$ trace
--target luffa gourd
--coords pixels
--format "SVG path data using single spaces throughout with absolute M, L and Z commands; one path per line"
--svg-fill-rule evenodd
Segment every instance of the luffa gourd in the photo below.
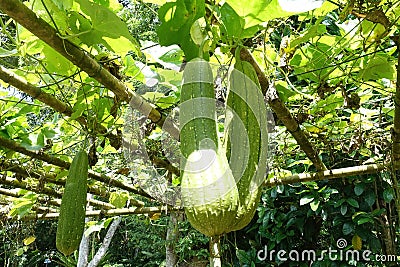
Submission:
M 209 63 L 201 59 L 195 59 L 188 63 L 185 68 L 181 93 L 180 115 L 182 164 L 184 166 L 181 184 L 182 190 L 182 197 L 186 215 L 193 227 L 211 238 L 210 244 L 211 266 L 220 266 L 219 253 L 219 235 L 241 229 L 251 221 L 261 194 L 261 187 L 266 171 L 267 143 L 266 120 L 266 109 L 257 76 L 254 69 L 250 63 L 242 61 L 237 57 L 235 65 L 229 76 L 229 91 L 226 103 L 225 126 L 225 142 L 221 145 L 217 137 L 216 112 L 213 85 L 213 76 Z

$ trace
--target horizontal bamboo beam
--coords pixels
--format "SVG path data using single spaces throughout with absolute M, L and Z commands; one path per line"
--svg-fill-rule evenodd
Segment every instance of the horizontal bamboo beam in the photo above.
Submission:
M 19 181 L 16 179 L 6 178 L 0 180 L 0 184 L 11 186 L 15 188 L 25 189 L 26 190 L 34 192 L 38 194 L 43 194 L 57 198 L 61 199 L 63 194 L 51 188 L 44 186 L 35 186 L 30 185 L 23 181 Z M 90 198 L 86 199 L 90 205 L 96 206 L 100 207 L 104 209 L 111 209 L 115 208 L 112 204 Z
M 128 208 L 115 209 L 105 210 L 95 210 L 86 212 L 86 217 L 98 217 L 96 216 L 107 217 L 137 214 L 146 214 L 165 213 L 183 210 L 180 208 L 161 206 L 163 207 L 148 207 L 134 208 L 136 207 Z M 57 219 L 60 213 L 45 213 L 47 214 L 29 215 L 20 219 L 22 220 L 46 220 Z M 8 219 L 12 220 L 16 218 L 11 217 L 8 217 Z
M 0 136 L 0 146 L 25 155 L 33 159 L 37 159 L 48 163 L 65 169 L 69 169 L 70 163 L 53 156 L 40 151 L 38 152 L 32 151 L 27 149 L 23 147 L 18 143 L 14 141 Z M 144 190 L 111 178 L 106 176 L 102 174 L 96 173 L 90 170 L 89 171 L 88 176 L 93 179 L 97 181 L 105 183 L 105 184 L 126 190 L 129 192 L 149 198 L 152 198 Z
M 344 178 L 345 177 L 377 173 L 383 171 L 389 167 L 383 164 L 371 164 L 369 165 L 364 165 L 344 168 L 334 169 L 312 173 L 304 173 L 296 175 L 286 176 L 282 177 L 276 176 L 265 181 L 264 185 L 270 187 L 280 185 L 284 185 L 302 182 L 316 181 L 328 179 Z

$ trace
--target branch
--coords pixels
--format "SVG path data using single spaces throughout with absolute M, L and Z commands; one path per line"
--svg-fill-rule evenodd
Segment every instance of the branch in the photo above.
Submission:
M 86 236 L 84 232 L 82 235 L 82 238 L 79 247 L 79 253 L 78 257 L 77 266 L 86 267 L 87 267 L 89 251 L 89 247 L 90 243 L 89 240 L 89 236 Z M 85 218 L 85 224 L 89 222 L 90 220 L 90 218 Z
M 16 88 L 21 91 L 29 95 L 33 98 L 38 100 L 52 108 L 56 111 L 60 113 L 69 117 L 73 114 L 73 109 L 63 102 L 54 97 L 54 96 L 43 91 L 39 88 L 27 82 L 27 81 L 1 66 L 0 67 L 0 79 Z M 119 139 L 118 136 L 108 132 L 104 126 L 100 124 L 95 124 L 97 128 L 91 129 L 103 135 L 104 135 L 110 139 L 115 140 Z M 88 126 L 86 117 L 82 116 L 75 119 L 83 126 Z M 89 124 L 89 127 L 93 127 L 93 124 Z
M 85 51 L 76 46 L 66 39 L 61 38 L 55 29 L 48 24 L 47 22 L 40 18 L 31 10 L 20 1 L 16 0 L 0 0 L 0 9 L 40 39 L 46 43 L 67 59 L 87 73 L 91 77 L 95 79 L 109 89 L 122 101 L 129 102 L 132 107 L 137 110 L 171 134 L 175 139 L 179 140 L 179 129 L 169 120 L 166 121 L 166 116 L 162 114 L 136 93 L 131 91 L 119 80 L 97 62 Z
M 398 36 L 397 36 L 392 38 L 395 42 L 397 46 L 398 50 L 398 58 L 397 71 L 396 90 L 394 98 L 395 109 L 394 112 L 394 118 L 392 134 L 392 161 L 394 166 L 396 166 L 400 165 L 400 37 Z
M 366 165 L 351 167 L 335 169 L 317 172 L 312 174 L 308 174 L 306 173 L 278 178 L 278 176 L 266 180 L 264 184 L 266 186 L 271 187 L 283 184 L 290 184 L 302 182 L 315 181 L 329 179 L 344 178 L 344 177 L 361 175 L 377 173 L 389 168 L 383 164 L 369 164 L 371 165 Z
M 65 169 L 69 169 L 70 163 L 62 160 L 53 156 L 47 154 L 40 151 L 36 152 L 28 150 L 16 142 L 2 137 L 0 135 L 0 147 L 4 147 L 16 152 L 18 152 L 32 158 L 34 158 L 48 163 Z M 100 182 L 122 189 L 126 190 L 130 192 L 149 198 L 153 198 L 146 193 L 146 192 L 141 189 L 138 189 L 132 186 L 119 181 L 113 179 L 101 174 L 96 173 L 92 171 L 89 171 L 88 176 L 93 179 Z
M 394 119 L 392 131 L 392 153 L 391 157 L 392 163 L 394 169 L 398 170 L 400 166 L 400 36 L 398 35 L 391 38 L 397 44 L 398 62 L 396 68 L 397 69 L 396 90 L 394 98 L 395 111 L 394 112 Z M 400 190 L 398 181 L 397 177 L 398 173 L 393 171 L 392 174 L 393 185 L 395 193 L 395 203 L 398 214 L 400 217 Z
M 323 171 L 327 169 L 321 159 L 319 158 L 318 153 L 313 147 L 304 133 L 301 129 L 300 126 L 291 114 L 287 107 L 284 104 L 279 97 L 274 85 L 270 84 L 268 80 L 253 57 L 247 49 L 243 48 L 240 52 L 240 56 L 242 60 L 247 61 L 252 64 L 258 76 L 261 87 L 263 94 L 267 96 L 268 103 L 272 109 L 283 123 L 295 139 L 297 143 L 314 165 L 317 171 Z
M 105 254 L 111 242 L 113 236 L 119 225 L 121 221 L 121 217 L 116 217 L 113 221 L 109 227 L 106 234 L 100 247 L 92 259 L 87 266 L 90 267 L 94 267 L 98 266 L 98 265 Z
M 122 215 L 141 214 L 149 214 L 176 211 L 182 210 L 182 208 L 172 207 L 167 207 L 150 207 L 134 208 L 136 207 L 128 208 L 115 209 L 103 210 L 99 210 L 87 211 L 85 217 L 91 217 L 104 216 L 109 217 Z M 42 220 L 55 219 L 59 217 L 59 213 L 49 213 L 45 214 L 31 215 L 25 216 L 20 220 Z M 16 218 L 10 217 L 11 220 Z

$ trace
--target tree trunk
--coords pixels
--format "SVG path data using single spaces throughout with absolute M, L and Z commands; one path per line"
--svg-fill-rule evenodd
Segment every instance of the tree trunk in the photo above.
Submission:
M 166 267 L 173 267 L 177 266 L 178 260 L 178 256 L 176 253 L 175 249 L 175 245 L 178 241 L 179 237 L 179 229 L 178 224 L 180 220 L 181 222 L 183 218 L 183 214 L 181 212 L 177 211 L 178 212 L 171 212 L 170 214 L 170 218 L 167 229 L 166 244 Z
M 97 252 L 87 266 L 90 267 L 95 267 L 98 265 L 105 254 L 111 242 L 113 236 L 121 221 L 121 217 L 116 217 L 113 221 L 110 226 L 105 237 L 104 237 L 102 245 L 100 247 Z

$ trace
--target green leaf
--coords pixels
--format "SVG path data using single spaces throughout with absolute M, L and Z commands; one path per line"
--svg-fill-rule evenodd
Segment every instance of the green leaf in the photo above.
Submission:
M 251 28 L 246 31 L 245 30 L 245 20 L 237 14 L 235 10 L 227 3 L 224 3 L 220 9 L 222 23 L 221 28 L 221 32 L 226 36 L 232 38 L 243 38 L 252 37 L 257 30 L 257 26 L 256 28 Z
M 127 24 L 122 21 L 116 14 L 106 7 L 86 0 L 75 0 L 80 5 L 81 11 L 90 17 L 91 28 L 85 20 L 82 29 L 75 28 L 79 32 L 75 32 L 84 43 L 90 46 L 97 44 L 102 44 L 112 51 L 122 56 L 124 56 L 127 52 L 132 51 L 139 55 L 141 54 L 139 45 L 135 38 L 130 33 L 127 27 Z M 69 24 L 70 26 L 79 25 L 80 21 L 84 21 L 76 15 L 75 15 L 73 20 Z
M 40 13 L 40 17 L 52 25 L 53 25 L 54 22 L 57 26 L 57 27 L 60 32 L 64 32 L 67 28 L 67 16 L 65 11 L 61 9 L 59 5 L 55 5 L 57 4 L 52 0 L 42 0 L 40 1 L 32 0 L 31 3 L 34 12 L 39 15 Z
M 275 85 L 278 92 L 279 96 L 283 102 L 285 102 L 292 96 L 296 95 L 296 92 L 289 88 L 287 82 L 281 81 L 277 81 Z
M 179 44 L 185 54 L 187 61 L 199 56 L 199 46 L 196 45 L 192 39 L 190 34 L 190 30 L 194 22 L 205 15 L 205 5 L 204 0 L 178 0 L 175 2 L 167 3 L 160 7 L 158 11 L 158 16 L 161 21 L 161 25 L 157 28 L 157 32 L 161 45 L 166 45 Z
M 365 186 L 365 184 L 361 183 L 357 183 L 359 184 L 356 184 L 354 188 L 354 193 L 357 195 L 355 196 L 359 196 L 364 192 Z
M 343 234 L 346 235 L 347 235 L 353 232 L 354 229 L 353 224 L 349 223 L 344 223 L 342 229 Z
M 109 199 L 110 203 L 116 207 L 117 208 L 123 208 L 126 204 L 129 198 L 129 194 L 126 192 L 112 192 L 110 195 Z
M 1 47 L 0 48 L 0 58 L 3 57 L 16 56 L 18 53 L 19 52 L 15 49 L 11 50 L 7 50 Z
M 300 13 L 312 10 L 321 7 L 321 6 L 325 0 L 278 0 L 278 2 L 283 11 Z
M 263 22 L 266 22 L 273 19 L 277 18 L 281 18 L 296 14 L 302 12 L 292 12 L 284 11 L 281 7 L 278 0 L 269 0 L 265 1 L 251 0 L 245 2 L 245 3 L 241 0 L 227 0 L 226 3 L 228 3 L 239 16 L 244 19 L 245 23 L 243 28 L 246 29 L 258 25 Z
M 320 36 L 327 32 L 326 27 L 326 25 L 321 25 L 320 22 L 322 21 L 323 17 L 321 17 L 321 19 L 317 21 L 315 25 L 314 25 L 309 29 L 308 29 L 306 33 L 305 33 L 301 36 L 291 41 L 290 42 L 290 48 L 294 48 L 299 45 L 308 41 L 313 38 L 317 36 Z
M 51 139 L 55 137 L 56 133 L 56 131 L 52 129 L 48 128 L 50 127 L 44 127 L 46 128 L 42 128 L 41 131 L 44 135 L 46 138 Z
M 179 100 L 177 97 L 172 95 L 173 96 L 167 96 L 161 97 L 157 100 L 156 104 L 159 108 L 164 109 L 168 108 L 176 104 Z
M 341 213 L 343 216 L 347 213 L 348 207 L 346 204 L 344 204 L 340 206 Z
M 346 198 L 346 202 L 350 205 L 356 208 L 359 208 L 359 204 L 356 200 L 352 198 L 348 198 L 347 200 Z
M 98 221 L 91 221 L 87 223 L 88 227 L 84 232 L 85 236 L 89 236 L 90 234 L 94 232 L 98 232 L 106 228 L 113 219 L 114 218 L 108 218 Z
M 313 199 L 315 200 L 310 203 L 311 210 L 315 212 L 318 208 L 319 207 L 320 201 L 316 199 Z
M 59 8 L 62 10 L 68 10 L 72 7 L 73 3 L 73 0 L 52 0 L 58 7 Z
M 149 63 L 157 63 L 161 64 L 164 68 L 179 71 L 184 58 L 184 54 L 182 50 L 178 45 L 161 46 L 153 42 L 147 41 L 143 43 L 143 47 L 149 47 L 143 51 Z
M 19 247 L 15 253 L 16 256 L 22 256 L 24 252 L 25 251 L 23 247 L 20 247 L 20 249 Z
M 309 203 L 314 200 L 314 196 L 312 195 L 307 195 L 303 197 L 300 199 L 300 203 L 301 207 L 303 205 L 305 205 Z
M 77 119 L 77 118 L 81 117 L 86 108 L 86 104 L 82 103 L 75 105 L 73 109 L 74 111 L 71 115 L 70 119 L 73 120 Z
M 383 193 L 383 197 L 385 201 L 385 202 L 389 203 L 390 202 L 394 199 L 394 192 L 392 188 L 388 188 L 386 189 L 385 189 Z
M 141 70 L 136 64 L 132 56 L 130 55 L 129 55 L 124 58 L 124 66 L 123 73 L 127 76 L 131 77 L 137 80 L 137 81 L 144 82 L 145 78 Z
M 345 201 L 345 199 L 341 199 L 337 201 L 336 201 L 333 206 L 335 207 L 333 208 L 337 208 L 342 205 Z
M 160 63 L 171 63 L 178 66 L 179 65 L 180 65 L 183 60 L 183 51 L 178 47 L 172 46 L 171 49 L 159 57 Z
M 46 66 L 46 70 L 51 73 L 57 73 L 61 74 L 66 75 L 70 74 L 74 72 L 76 68 L 71 62 L 57 52 L 52 48 L 46 44 L 45 44 L 43 48 L 42 52 L 44 56 L 43 62 Z
M 42 132 L 38 134 L 36 142 L 37 146 L 41 147 L 42 148 L 43 148 L 45 144 L 44 139 L 45 141 L 44 134 Z
M 362 81 L 377 80 L 382 78 L 393 79 L 395 75 L 395 67 L 393 63 L 388 61 L 389 59 L 387 54 L 377 54 L 377 55 L 368 61 L 365 67 L 361 70 L 358 78 L 364 80 Z
M 370 207 L 375 203 L 376 197 L 373 191 L 368 191 L 368 193 L 366 194 L 364 198 L 368 205 Z
M 363 217 L 365 218 L 360 218 L 360 219 L 356 221 L 358 225 L 359 225 L 371 222 L 372 224 L 373 220 L 374 219 L 367 217 Z

